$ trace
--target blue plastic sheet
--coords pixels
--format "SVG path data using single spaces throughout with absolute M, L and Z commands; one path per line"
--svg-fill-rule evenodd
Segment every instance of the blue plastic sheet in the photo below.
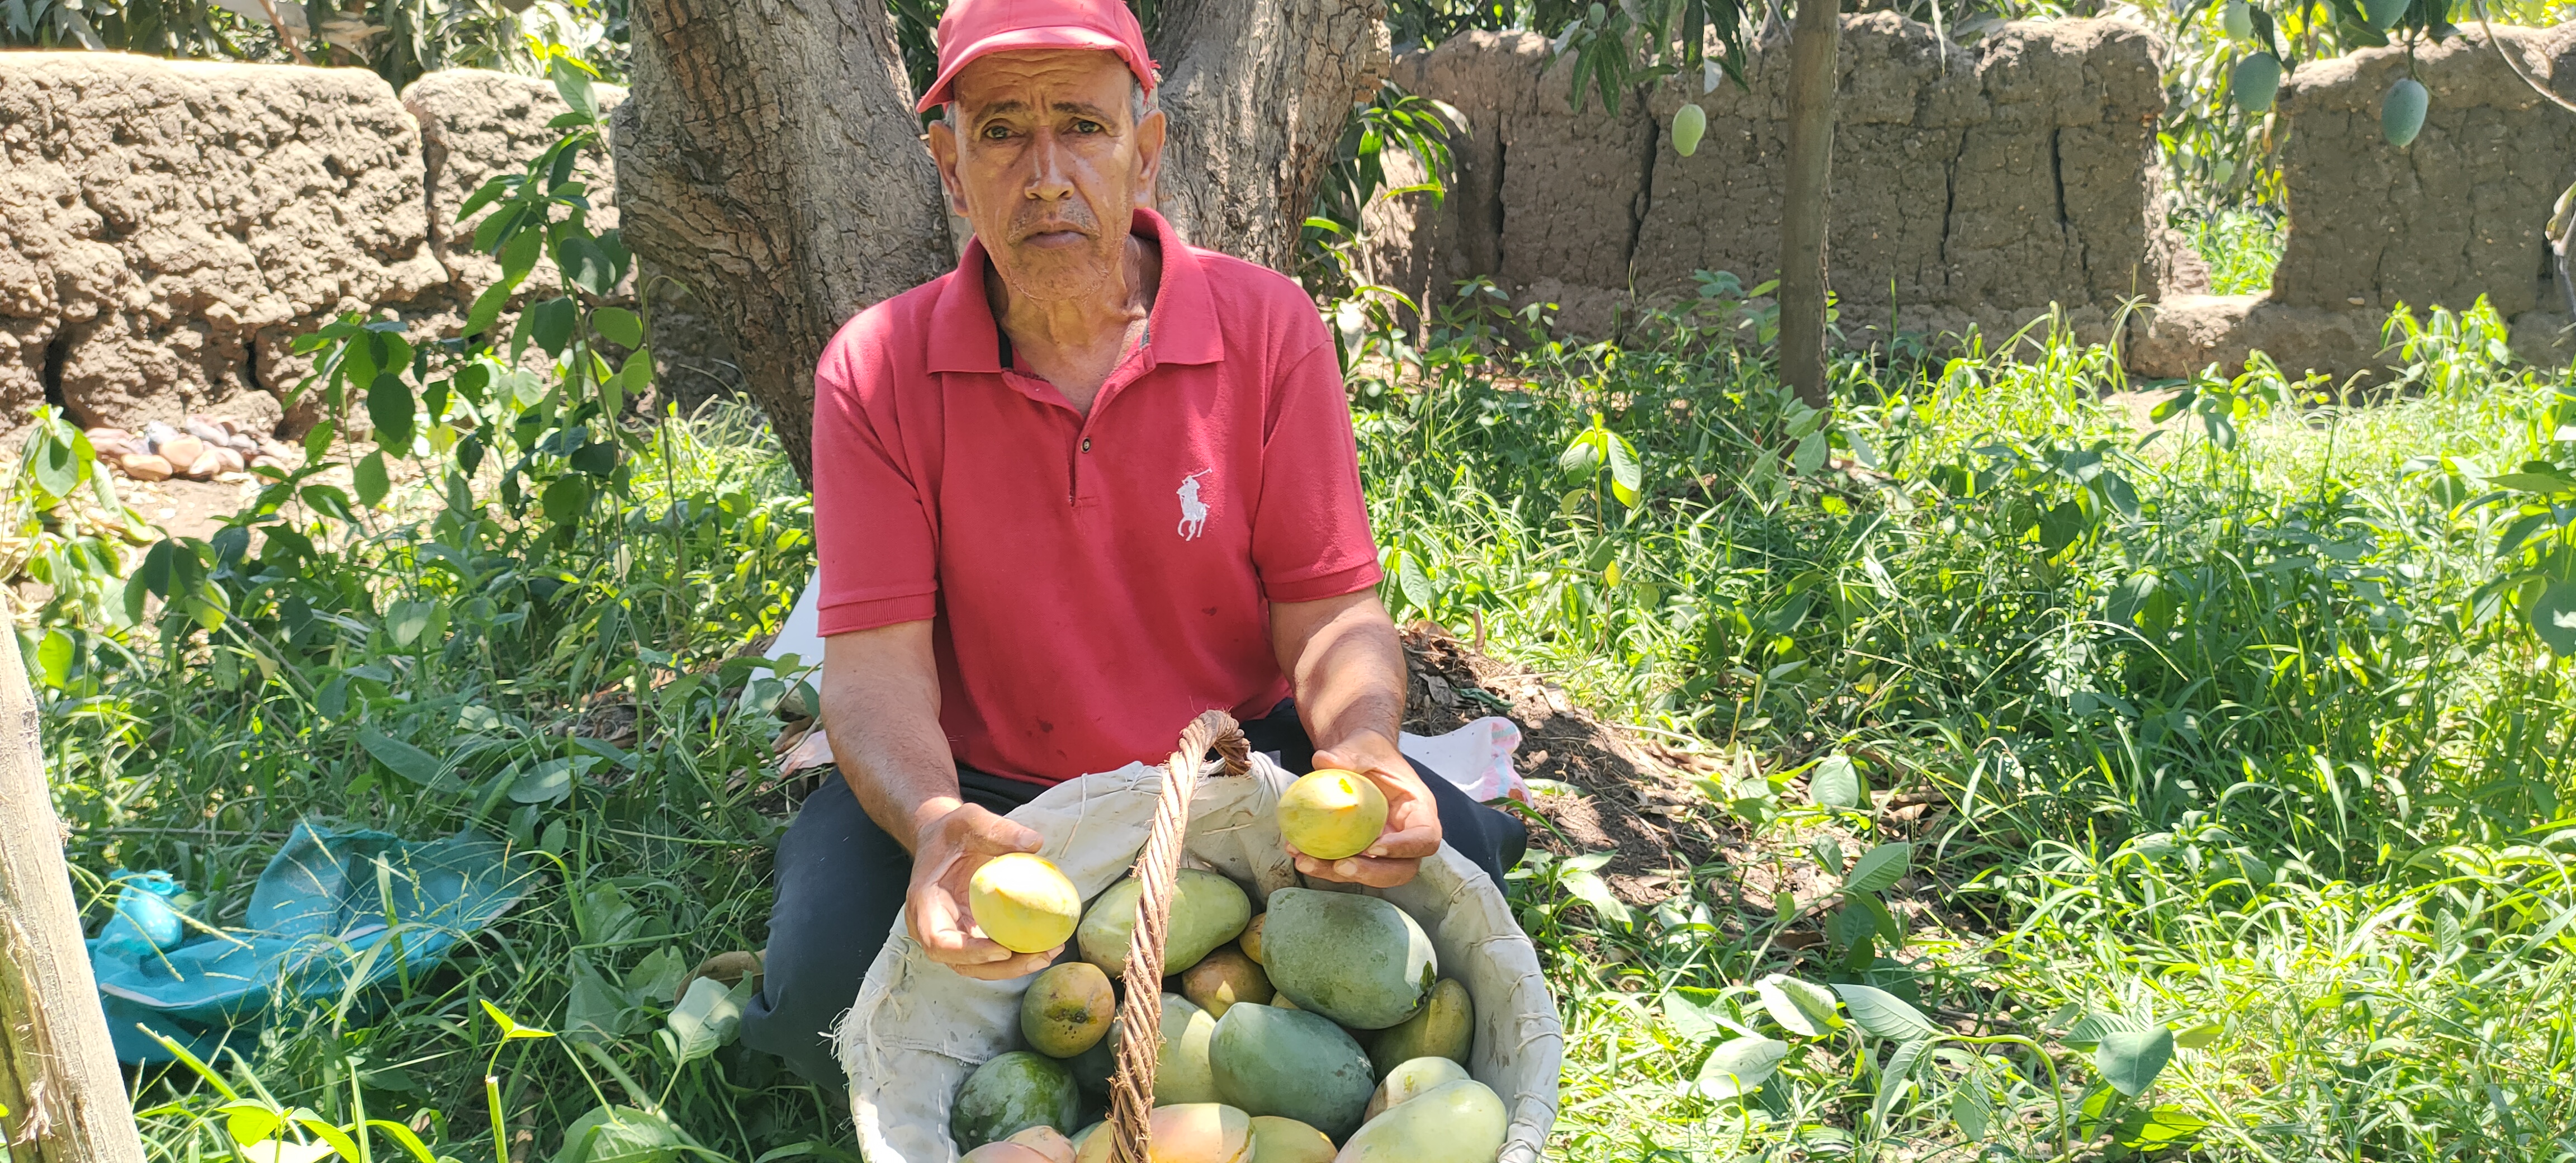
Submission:
M 89 942 L 92 964 L 120 1060 L 131 1062 L 169 1062 L 168 1052 L 136 1028 L 138 1023 L 205 1056 L 226 1041 L 252 1035 L 281 1011 L 335 1003 L 406 972 L 417 975 L 439 964 L 454 944 L 481 930 L 519 901 L 533 885 L 540 864 L 528 854 L 510 855 L 500 843 L 472 833 L 414 844 L 379 831 L 340 832 L 301 822 L 259 876 L 241 929 L 212 933 L 192 927 L 184 939 L 165 949 L 97 938 Z

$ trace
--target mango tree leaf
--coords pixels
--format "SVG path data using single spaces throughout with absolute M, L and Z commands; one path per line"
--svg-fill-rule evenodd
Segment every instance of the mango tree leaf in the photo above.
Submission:
M 2174 1038 L 2177 1048 L 2199 1050 L 2214 1044 L 2223 1030 L 2217 1023 L 2205 1023 L 2175 1033 Z
M 1910 871 L 1911 843 L 1893 842 L 1878 845 L 1866 852 L 1853 866 L 1845 878 L 1842 891 L 1869 893 L 1882 891 L 1894 885 Z
M 2172 1058 L 2175 1038 L 2168 1028 L 2157 1026 L 2144 1031 L 2117 1031 L 2104 1034 L 2093 1053 L 2094 1066 L 2104 1081 L 2125 1095 L 2135 1098 L 2147 1090 Z
M 429 791 L 450 794 L 465 790 L 463 784 L 435 757 L 419 748 L 366 727 L 360 727 L 356 733 L 357 743 L 369 754 L 400 777 Z
M 1875 987 L 1853 983 L 1832 986 L 1850 1012 L 1853 1022 L 1871 1035 L 1901 1041 L 1912 1041 L 1939 1035 L 1941 1029 L 1912 1006 L 1901 999 Z
M 1785 1030 L 1807 1037 L 1818 1037 L 1841 1025 L 1841 1019 L 1837 1015 L 1838 1004 L 1833 995 L 1823 987 L 1798 979 L 1774 973 L 1756 982 L 1756 991 L 1766 1011 Z
M 1722 1100 L 1740 1097 L 1758 1089 L 1771 1077 L 1786 1058 L 1790 1048 L 1787 1043 L 1769 1038 L 1748 1036 L 1729 1040 L 1713 1050 L 1697 1075 L 1695 1086 L 1706 1097 Z
M 1853 762 L 1847 756 L 1837 753 L 1826 756 L 1812 771 L 1809 782 L 1811 798 L 1819 806 L 1857 810 L 1868 802 L 1866 786 Z

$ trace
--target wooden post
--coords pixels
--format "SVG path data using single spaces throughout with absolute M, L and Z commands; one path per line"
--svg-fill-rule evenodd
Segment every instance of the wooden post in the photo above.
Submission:
M 1798 0 L 1791 37 L 1782 265 L 1779 292 L 1779 345 L 1782 376 L 1810 406 L 1829 407 L 1826 383 L 1827 240 L 1829 224 L 1830 172 L 1836 98 L 1840 9 L 1836 0 Z
M 59 822 L 51 806 L 38 727 L 38 709 L 13 632 L 0 645 L 0 1103 L 9 1108 L 0 1128 L 10 1163 L 143 1163 L 144 1154 L 91 970 L 63 853 Z

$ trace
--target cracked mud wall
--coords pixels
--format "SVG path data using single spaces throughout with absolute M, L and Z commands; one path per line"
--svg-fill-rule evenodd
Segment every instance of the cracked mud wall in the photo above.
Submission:
M 2390 85 L 2409 69 L 2403 47 L 2366 50 L 2299 68 L 2283 86 L 2279 114 L 2289 229 L 2267 295 L 2176 296 L 2140 327 L 2129 356 L 2133 369 L 2153 376 L 2186 376 L 2212 363 L 2232 372 L 2259 348 L 2290 373 L 2320 372 L 2335 380 L 2379 374 L 2401 357 L 2382 348 L 2382 324 L 2400 302 L 2424 316 L 2434 306 L 2465 311 L 2483 294 L 2510 325 L 2516 353 L 2533 364 L 2563 366 L 2576 354 L 2567 299 L 2543 231 L 2555 200 L 2576 178 L 2576 115 L 2547 102 L 2515 75 L 2496 50 L 2511 51 L 2537 79 L 2561 92 L 2576 92 L 2576 23 L 2545 29 L 2497 27 L 2498 45 L 2474 28 L 2444 44 L 2419 46 L 2412 67 L 2430 95 L 2426 122 L 2415 142 L 2401 151 L 2382 137 L 2378 108 Z
M 2206 276 L 2161 221 L 2152 152 L 2154 123 L 2163 110 L 2160 40 L 2144 29 L 2111 19 L 2012 23 L 1970 50 L 1941 40 L 1929 26 L 1885 12 L 1844 17 L 1829 266 L 1846 336 L 1863 343 L 1899 303 L 1903 327 L 1936 331 L 2013 326 L 2060 304 L 2098 338 L 2124 298 L 2154 298 Z M 1547 65 L 1547 42 L 1531 33 L 1467 35 L 1398 61 L 1399 82 L 1459 107 L 1469 131 L 1452 145 L 1460 176 L 1442 207 L 1417 197 L 1372 219 L 1372 253 L 1407 292 L 1443 297 L 1460 278 L 1490 276 L 1517 302 L 1557 301 L 1559 324 L 1576 334 L 1613 335 L 1622 309 L 1692 295 L 1695 271 L 1730 270 L 1750 286 L 1774 276 L 1784 182 L 1787 51 L 1783 42 L 1755 46 L 1745 81 L 1702 94 L 1698 77 L 1668 78 L 1607 112 L 1595 97 L 1582 114 L 1567 110 L 1566 64 Z M 1709 131 L 1693 158 L 1675 155 L 1662 128 L 1686 98 L 1709 111 Z
M 345 309 L 409 302 L 448 278 L 426 246 L 418 127 L 382 80 L 367 70 L 176 62 L 101 53 L 0 53 L 0 404 L 14 429 L 51 396 L 88 422 L 124 425 L 195 410 L 273 428 L 282 417 L 277 398 L 292 336 Z
M 21 428 L 39 404 L 58 402 L 83 423 L 131 426 L 197 412 L 293 432 L 305 418 L 285 416 L 279 399 L 307 367 L 287 350 L 292 338 L 347 310 L 389 308 L 424 335 L 451 334 L 473 296 L 498 273 L 495 261 L 470 249 L 474 220 L 456 222 L 456 207 L 491 174 L 515 170 L 558 136 L 545 123 L 566 109 L 546 81 L 464 69 L 426 75 L 400 97 L 369 70 L 173 61 L 111 53 L 0 53 L 0 417 L 0 431 Z M 642 284 L 655 288 L 652 340 L 662 381 L 686 404 L 725 389 L 732 358 L 703 326 L 691 328 L 691 305 L 679 289 L 642 271 Z M 587 167 L 594 228 L 615 225 L 614 180 L 606 165 Z M 531 283 L 558 285 L 548 266 Z

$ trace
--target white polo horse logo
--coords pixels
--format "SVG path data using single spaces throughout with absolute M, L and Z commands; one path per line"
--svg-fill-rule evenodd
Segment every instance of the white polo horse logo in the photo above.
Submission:
M 1177 530 L 1178 535 L 1185 540 L 1197 539 L 1202 533 L 1209 514 L 1208 506 L 1202 501 L 1199 478 L 1210 473 L 1213 469 L 1204 469 L 1185 477 L 1177 491 L 1182 514 Z

